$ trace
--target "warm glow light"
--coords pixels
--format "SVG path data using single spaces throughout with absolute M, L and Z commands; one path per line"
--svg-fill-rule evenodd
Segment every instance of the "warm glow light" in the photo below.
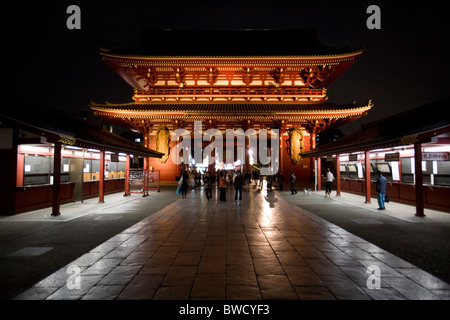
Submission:
M 19 152 L 22 153 L 32 153 L 30 154 L 36 153 L 38 154 L 43 153 L 47 153 L 51 150 L 50 149 L 49 147 L 44 147 L 25 145 L 19 145 Z
M 450 152 L 450 145 L 445 145 L 445 146 L 427 147 L 424 148 L 424 152 Z
M 72 146 L 66 146 L 63 148 L 68 149 L 77 150 L 81 150 L 81 148 L 80 147 Z

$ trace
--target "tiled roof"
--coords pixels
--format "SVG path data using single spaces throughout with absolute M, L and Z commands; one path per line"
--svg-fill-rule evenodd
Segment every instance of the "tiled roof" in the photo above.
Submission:
M 130 114 L 139 113 L 171 113 L 194 114 L 257 114 L 261 115 L 265 113 L 270 114 L 299 114 L 316 113 L 325 114 L 327 113 L 334 114 L 342 112 L 364 112 L 370 109 L 372 105 L 338 104 L 334 104 L 325 102 L 317 103 L 282 103 L 278 104 L 266 103 L 166 103 L 147 103 L 149 104 L 139 103 L 111 104 L 110 103 L 102 104 L 91 102 L 91 109 L 96 111 L 113 112 L 121 112 Z
M 45 138 L 49 142 L 53 143 L 62 140 L 64 144 L 88 148 L 93 148 L 101 150 L 130 153 L 143 156 L 160 158 L 163 154 L 147 148 L 104 129 L 102 125 L 82 119 L 70 114 L 20 98 L 14 98 L 14 102 L 9 103 L 11 107 L 4 107 L 0 112 L 0 116 L 1 122 L 36 134 Z
M 450 104 L 450 99 L 449 98 L 432 103 L 377 121 L 363 125 L 360 130 L 351 133 L 335 141 L 321 146 L 318 149 L 303 153 L 304 157 L 312 157 L 343 153 L 347 153 L 399 146 L 412 144 L 418 142 L 423 143 L 440 134 L 449 132 L 450 128 L 450 122 L 448 116 L 446 116 L 448 108 Z
M 318 39 L 315 30 L 143 30 L 140 42 L 133 48 L 103 50 L 116 55 L 142 57 L 146 56 L 183 57 L 238 57 L 249 56 L 253 57 L 270 56 L 325 56 L 346 54 L 360 50 L 360 48 L 353 49 L 349 48 L 332 48 L 322 45 Z

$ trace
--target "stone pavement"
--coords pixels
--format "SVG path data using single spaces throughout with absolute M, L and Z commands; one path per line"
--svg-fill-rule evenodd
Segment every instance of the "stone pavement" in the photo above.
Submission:
M 323 219 L 285 200 L 290 191 L 261 192 L 253 190 L 244 192 L 242 202 L 236 203 L 230 187 L 226 202 L 219 202 L 217 192 L 208 202 L 202 189 L 190 191 L 187 198 L 178 200 L 123 231 L 17 296 L 19 300 L 65 299 L 184 300 L 216 299 L 239 300 L 279 299 L 284 300 L 311 299 L 330 300 L 411 299 L 450 299 L 450 285 L 413 265 Z M 135 210 L 144 210 L 151 203 L 149 198 L 136 204 Z M 120 204 L 113 211 L 120 212 Z M 368 274 L 368 267 L 375 272 Z

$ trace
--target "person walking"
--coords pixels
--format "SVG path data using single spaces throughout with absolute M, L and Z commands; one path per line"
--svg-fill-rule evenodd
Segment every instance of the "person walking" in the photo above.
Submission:
M 226 178 L 224 172 L 225 171 L 221 171 L 219 175 L 219 185 L 220 195 L 219 200 L 222 201 L 226 201 L 226 186 L 227 186 L 226 182 Z
M 272 191 L 273 176 L 271 175 L 267 175 L 266 178 L 267 186 L 266 188 L 268 192 Z
M 332 172 L 331 172 L 329 168 L 327 169 L 326 178 L 326 192 L 325 197 L 327 197 L 331 198 L 331 196 L 332 184 L 334 180 L 334 176 Z
M 186 199 L 187 195 L 188 186 L 189 182 L 189 177 L 186 171 L 183 172 L 182 180 L 183 178 L 181 186 L 182 196 L 183 199 Z
M 247 171 L 245 175 L 245 181 L 247 185 L 250 185 L 251 183 L 251 175 L 249 171 Z
M 259 173 L 256 169 L 254 172 L 253 170 L 253 180 L 255 181 L 255 185 L 257 188 L 259 181 Z
M 235 197 L 235 201 L 242 201 L 242 192 L 244 181 L 244 177 L 242 176 L 240 171 L 237 171 L 237 174 L 234 179 Z M 239 200 L 238 197 L 238 193 L 239 195 Z
M 280 191 L 283 191 L 283 186 L 285 181 L 284 180 L 284 176 L 282 172 L 280 171 L 278 176 L 278 180 L 279 186 Z
M 212 185 L 214 180 L 211 176 L 209 170 L 204 177 L 205 191 L 207 199 L 208 200 L 210 200 L 212 197 Z
M 385 210 L 385 194 L 387 185 L 387 181 L 385 177 L 383 176 L 381 171 L 377 171 L 377 175 L 378 175 L 376 184 L 376 188 L 378 203 L 379 207 L 378 210 Z
M 261 174 L 259 174 L 259 190 L 262 191 L 264 182 L 264 176 Z
M 295 187 L 296 180 L 296 176 L 294 172 L 293 173 L 292 169 L 289 169 L 290 173 L 291 189 L 291 195 L 293 194 L 297 194 L 297 191 Z

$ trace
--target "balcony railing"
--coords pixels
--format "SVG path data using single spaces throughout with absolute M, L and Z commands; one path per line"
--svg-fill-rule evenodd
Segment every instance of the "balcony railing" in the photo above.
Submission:
M 186 88 L 174 87 L 165 87 L 161 88 L 154 87 L 145 90 L 139 89 L 135 89 L 135 95 L 137 96 L 141 95 L 146 96 L 183 96 L 247 96 L 251 97 L 266 96 L 318 96 L 325 95 L 325 89 L 316 89 L 293 87 L 292 88 L 288 87 L 190 87 Z

